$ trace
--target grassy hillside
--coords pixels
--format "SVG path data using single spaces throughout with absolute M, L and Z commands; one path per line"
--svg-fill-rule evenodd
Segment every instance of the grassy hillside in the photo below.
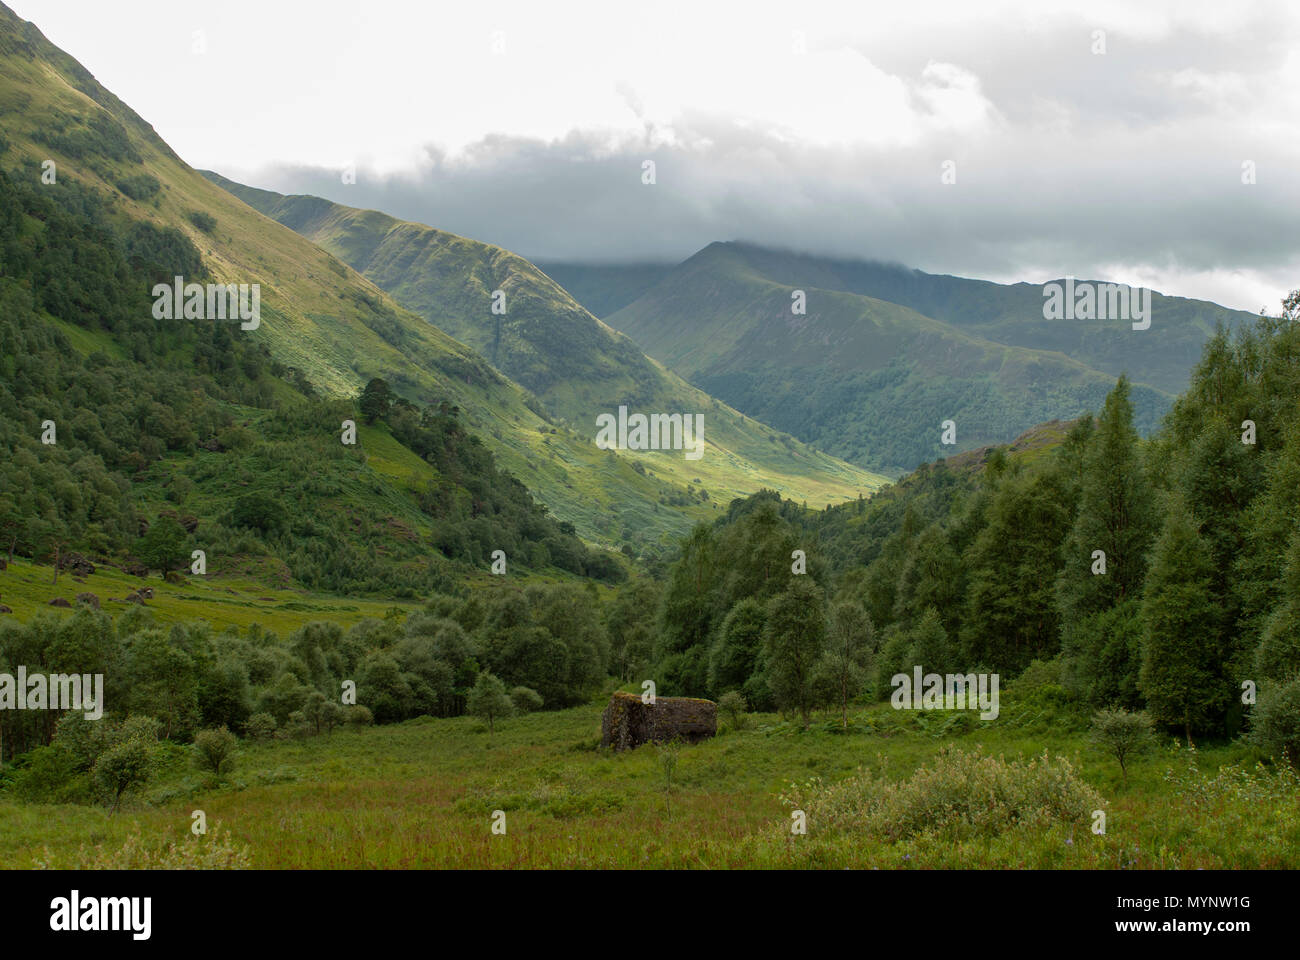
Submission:
M 678 485 L 704 489 L 721 503 L 764 486 L 782 489 L 788 496 L 822 506 L 877 489 L 885 479 L 823 455 L 723 405 L 645 356 L 629 339 L 600 322 L 533 264 L 505 250 L 376 212 L 345 207 L 316 197 L 286 196 L 242 186 L 208 172 L 209 178 L 264 213 L 305 236 L 365 275 L 406 307 L 487 357 L 501 372 L 533 391 L 575 433 L 595 437 L 597 416 L 626 404 L 631 412 L 704 413 L 707 450 L 701 460 L 687 461 L 677 454 L 627 452 L 653 474 Z M 490 309 L 494 290 L 504 291 L 506 314 L 494 315 Z
M 968 334 L 998 343 L 1060 353 L 1114 377 L 1126 372 L 1133 380 L 1172 394 L 1183 390 L 1207 340 L 1221 321 L 1229 330 L 1254 319 L 1254 315 L 1203 301 L 1152 293 L 1151 329 L 1135 332 L 1123 321 L 1085 320 L 1046 320 L 1043 316 L 1043 284 L 1022 283 L 1008 284 L 944 275 L 934 275 L 896 265 L 856 260 L 818 257 L 744 244 L 731 244 L 732 251 L 759 274 L 779 283 L 855 293 L 895 303 L 955 326 Z
M 2 165 L 11 170 L 26 169 L 36 183 L 45 160 L 55 163 L 56 181 L 48 190 L 74 183 L 108 196 L 113 215 L 124 227 L 139 221 L 176 230 L 195 244 L 212 281 L 261 284 L 261 326 L 239 335 L 265 345 L 274 359 L 327 396 L 352 396 L 372 377 L 382 376 L 402 395 L 423 405 L 446 400 L 460 408 L 465 421 L 549 508 L 588 538 L 612 543 L 627 529 L 651 544 L 676 535 L 713 508 L 686 493 L 675 463 L 656 477 L 619 456 L 596 449 L 586 428 L 579 434 L 551 421 L 529 393 L 500 374 L 474 351 L 397 305 L 382 291 L 326 251 L 247 206 L 188 167 L 145 122 L 34 28 L 5 8 L 0 9 L 0 115 L 3 119 Z M 793 461 L 782 485 L 789 493 L 818 500 L 847 495 L 875 481 L 829 459 Z M 719 498 L 757 488 L 742 459 L 727 482 L 713 485 Z
M 1009 440 L 1033 424 L 1097 407 L 1114 380 L 1064 354 L 997 343 L 894 303 L 786 277 L 774 279 L 737 244 L 713 244 L 679 266 L 655 288 L 609 319 L 665 364 L 740 409 L 853 462 L 896 474 L 945 454 Z M 1136 392 L 1141 426 L 1149 429 L 1170 400 L 1155 388 L 1139 387 Z M 941 422 L 950 419 L 956 422 L 956 448 L 941 444 Z M 792 314 L 792 292 L 798 288 L 807 295 L 807 315 Z

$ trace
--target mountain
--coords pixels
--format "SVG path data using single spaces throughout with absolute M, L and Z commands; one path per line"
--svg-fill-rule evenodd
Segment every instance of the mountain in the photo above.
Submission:
M 1134 331 L 1126 321 L 1044 321 L 1042 287 L 934 276 L 893 266 L 815 257 L 738 243 L 714 243 L 682 263 L 641 296 L 605 319 L 672 370 L 733 406 L 851 462 L 895 475 L 944 454 L 1008 441 L 1035 423 L 1097 409 L 1119 372 L 1130 374 L 1139 428 L 1148 432 L 1170 405 L 1173 391 L 1183 387 L 1201 346 L 1219 320 L 1231 327 L 1250 315 L 1202 302 L 1153 295 L 1151 329 Z M 956 423 L 956 447 L 942 445 L 940 424 L 947 419 Z M 792 312 L 792 295 L 799 289 L 806 293 L 806 315 Z
M 403 307 L 336 257 L 245 204 L 186 165 L 141 117 L 96 81 L 88 71 L 6 7 L 0 6 L 0 166 L 38 184 L 45 173 L 55 182 L 43 185 L 58 197 L 74 189 L 101 198 L 121 237 L 143 230 L 184 239 L 201 257 L 192 277 L 218 283 L 260 285 L 261 324 L 235 334 L 261 346 L 292 382 L 306 383 L 325 398 L 354 397 L 371 378 L 382 377 L 405 399 L 424 406 L 450 405 L 497 459 L 553 512 L 590 540 L 652 544 L 682 534 L 696 519 L 711 514 L 715 506 L 675 480 L 683 467 L 648 470 L 634 459 L 595 448 L 589 427 L 577 432 L 553 421 L 529 392 L 498 372 L 478 353 Z M 855 495 L 879 479 L 796 447 L 782 485 L 789 494 L 818 502 Z M 763 486 L 764 470 L 739 455 L 719 455 L 734 465 L 735 487 L 719 482 L 712 496 L 736 494 Z M 130 345 L 112 341 L 111 349 L 130 352 Z M 773 430 L 770 448 L 785 451 Z M 755 444 L 766 436 L 754 425 Z
M 971 335 L 1005 345 L 1059 352 L 1115 378 L 1122 373 L 1170 394 L 1184 390 L 1204 344 L 1220 322 L 1229 328 L 1255 320 L 1255 315 L 1209 302 L 1151 293 L 1152 327 L 1138 332 L 1120 321 L 1050 320 L 1044 318 L 1044 288 L 1047 283 L 1066 284 L 1064 277 L 1042 283 L 1001 284 L 982 280 L 926 273 L 894 264 L 813 256 L 736 243 L 734 247 L 750 268 L 772 281 L 792 287 L 807 286 L 859 294 L 905 306 L 919 313 L 950 324 Z
M 598 318 L 606 318 L 634 301 L 667 276 L 674 267 L 673 263 L 589 264 L 533 259 L 534 263 Z
M 390 294 L 400 304 L 488 358 L 499 371 L 534 392 L 550 411 L 580 435 L 596 437 L 598 416 L 627 405 L 629 412 L 704 414 L 707 452 L 698 460 L 652 453 L 625 453 L 656 475 L 680 486 L 702 487 L 722 502 L 765 486 L 820 505 L 878 489 L 886 478 L 840 462 L 727 407 L 647 356 L 628 338 L 601 322 L 534 264 L 506 250 L 375 211 L 348 207 L 314 196 L 287 196 L 238 184 L 210 171 L 207 179 L 336 256 Z M 505 313 L 492 313 L 493 296 L 502 293 Z

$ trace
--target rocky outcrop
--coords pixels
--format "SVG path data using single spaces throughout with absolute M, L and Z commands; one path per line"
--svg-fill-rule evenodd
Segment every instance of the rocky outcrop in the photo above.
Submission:
M 60 569 L 67 570 L 77 577 L 86 577 L 94 574 L 96 569 L 94 564 L 82 554 L 73 552 L 61 555 L 59 561 Z
M 84 592 L 76 594 L 76 601 L 97 610 L 101 608 L 100 600 L 96 594 L 89 592 Z
M 653 703 L 644 703 L 638 695 L 616 692 L 602 714 L 602 746 L 610 746 L 616 751 L 629 749 L 651 742 L 667 742 L 678 739 L 691 744 L 715 736 L 717 728 L 717 705 L 713 701 L 691 698 L 657 697 Z

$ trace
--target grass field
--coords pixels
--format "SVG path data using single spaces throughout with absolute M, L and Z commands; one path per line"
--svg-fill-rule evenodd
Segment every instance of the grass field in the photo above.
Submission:
M 25 805 L 0 796 L 0 864 L 10 868 L 190 865 L 283 868 L 365 867 L 384 868 L 863 868 L 1004 867 L 1132 869 L 1294 867 L 1300 862 L 1300 799 L 1294 778 L 1262 767 L 1243 745 L 1220 745 L 1193 752 L 1172 743 L 1133 764 L 1125 787 L 1116 763 L 1090 744 L 1080 720 L 1007 697 L 999 720 L 963 732 L 954 718 L 894 711 L 885 703 L 851 715 L 847 733 L 828 715 L 805 732 L 773 715 L 751 715 L 742 730 L 723 725 L 718 737 L 695 746 L 645 747 L 617 755 L 599 747 L 600 701 L 570 710 L 532 714 L 500 722 L 493 734 L 473 718 L 421 719 L 394 726 L 350 729 L 302 740 L 243 742 L 234 769 L 219 781 L 192 768 L 185 748 L 164 746 L 165 766 L 145 790 L 111 817 L 103 808 L 77 805 Z M 811 819 L 806 836 L 791 835 L 789 807 L 781 801 L 793 782 L 844 780 L 863 767 L 896 781 L 933 758 L 947 742 L 1012 759 L 1063 755 L 1106 801 L 1107 833 L 1094 836 L 1087 822 L 1040 829 L 1023 824 L 995 833 L 959 828 L 927 831 L 895 841 L 824 829 Z M 190 835 L 191 814 L 203 810 L 210 830 L 204 838 Z M 506 833 L 492 834 L 493 811 L 505 811 Z
M 162 624 L 206 620 L 217 632 L 234 625 L 242 630 L 255 623 L 283 636 L 308 622 L 327 619 L 346 627 L 366 617 L 382 618 L 394 606 L 405 612 L 417 608 L 418 604 L 394 601 L 345 598 L 267 585 L 283 572 L 284 582 L 290 582 L 286 572 L 267 568 L 273 561 L 251 564 L 241 573 L 223 577 L 187 577 L 183 584 L 168 583 L 155 574 L 144 580 L 112 567 L 98 566 L 95 573 L 79 581 L 64 571 L 53 584 L 53 566 L 33 564 L 17 557 L 0 576 L 0 602 L 12 609 L 14 618 L 24 623 L 41 610 L 69 616 L 74 610 L 49 606 L 51 600 L 60 596 L 76 606 L 74 598 L 85 591 L 97 595 L 104 610 L 116 618 L 132 605 L 121 598 L 145 586 L 152 588 L 155 596 L 145 604 Z

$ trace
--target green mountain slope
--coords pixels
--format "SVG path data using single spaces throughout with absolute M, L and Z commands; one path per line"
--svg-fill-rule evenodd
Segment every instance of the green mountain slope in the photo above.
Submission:
M 633 302 L 669 274 L 675 264 L 669 263 L 591 264 L 534 260 L 535 265 L 553 279 L 594 315 L 603 319 Z
M 888 301 L 846 290 L 828 270 L 798 272 L 797 266 L 816 258 L 788 257 L 745 245 L 716 243 L 690 258 L 643 296 L 608 319 L 652 355 L 699 386 L 743 411 L 850 461 L 887 472 L 902 472 L 926 460 L 989 444 L 1006 442 L 1033 424 L 1099 407 L 1114 377 L 1060 351 L 998 342 L 980 335 L 978 327 L 955 325 Z M 1142 382 L 1133 390 L 1140 426 L 1149 430 L 1171 402 L 1165 391 Z M 956 449 L 941 443 L 941 422 L 956 422 Z M 800 289 L 807 295 L 806 315 L 792 313 L 792 294 Z
M 1152 293 L 1152 324 L 1148 330 L 1134 331 L 1123 321 L 1049 320 L 1043 318 L 1043 284 L 1001 284 L 983 280 L 925 273 L 893 264 L 812 256 L 735 243 L 734 249 L 754 271 L 778 283 L 856 293 L 896 303 L 955 326 L 972 335 L 1003 344 L 1059 352 L 1114 377 L 1126 372 L 1134 379 L 1173 394 L 1186 388 L 1202 347 L 1220 322 L 1230 329 L 1255 319 L 1254 315 L 1204 301 Z
M 609 543 L 624 539 L 649 543 L 677 535 L 715 508 L 674 480 L 679 469 L 635 469 L 632 460 L 594 447 L 589 429 L 576 432 L 550 420 L 528 391 L 509 381 L 471 349 L 406 310 L 334 256 L 243 203 L 187 166 L 136 113 L 100 85 L 80 64 L 48 42 L 35 27 L 0 6 L 0 126 L 3 130 L 3 166 L 38 179 L 47 160 L 56 176 L 48 190 L 75 183 L 109 198 L 111 216 L 127 230 L 136 222 L 176 231 L 196 246 L 209 280 L 261 286 L 260 327 L 237 334 L 264 345 L 272 358 L 328 397 L 354 396 L 371 377 L 384 377 L 400 395 L 425 406 L 447 402 L 459 408 L 464 422 L 490 446 L 504 468 L 515 475 L 560 518 L 573 523 L 584 537 Z M 827 470 L 803 486 L 802 466 L 793 466 L 781 486 L 792 496 L 805 496 L 811 501 L 853 495 L 870 479 L 826 457 Z M 758 468 L 738 456 L 733 485 L 717 484 L 713 496 L 736 495 L 762 486 Z
M 878 489 L 886 479 L 819 453 L 716 401 L 645 355 L 629 339 L 598 320 L 536 266 L 506 250 L 376 212 L 356 209 L 311 196 L 285 196 L 240 185 L 209 172 L 207 177 L 257 209 L 331 252 L 431 323 L 489 358 L 500 371 L 531 390 L 578 434 L 595 438 L 597 416 L 626 405 L 630 412 L 704 414 L 707 451 L 698 461 L 663 452 L 627 453 L 659 477 L 680 485 L 700 486 L 723 500 L 766 486 L 820 505 Z M 491 307 L 496 290 L 504 294 L 505 314 L 493 314 Z

